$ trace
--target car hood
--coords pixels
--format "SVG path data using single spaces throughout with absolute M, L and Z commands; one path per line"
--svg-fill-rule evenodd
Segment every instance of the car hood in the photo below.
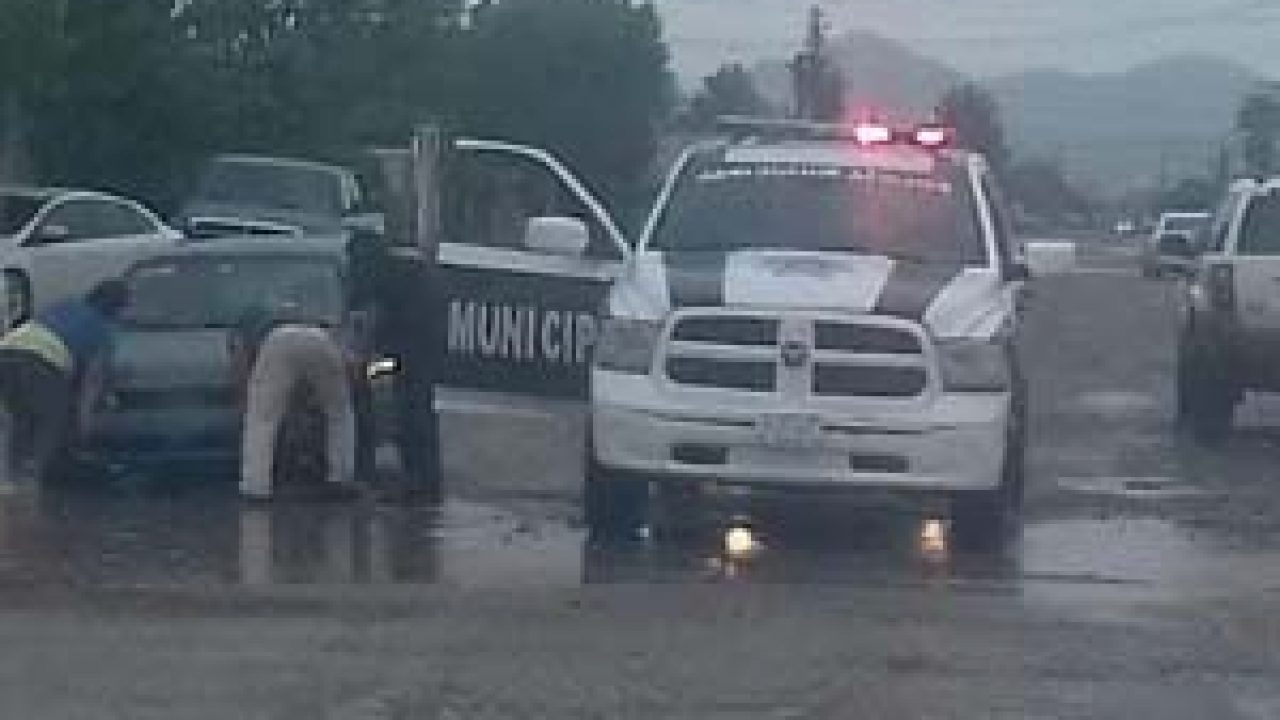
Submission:
M 181 214 L 185 225 L 204 219 L 214 220 L 221 226 L 230 225 L 233 220 L 243 220 L 251 228 L 259 228 L 268 225 L 293 227 L 300 230 L 307 235 L 341 235 L 345 234 L 341 218 L 327 214 L 247 205 L 220 203 L 196 202 L 187 206 Z
M 611 298 L 611 310 L 616 314 L 660 317 L 669 312 L 683 308 L 743 307 L 776 310 L 805 310 L 881 314 L 920 322 L 940 336 L 985 334 L 1012 308 L 998 273 L 990 269 L 946 267 L 896 260 L 883 256 L 840 253 L 762 250 L 725 253 L 648 253 L 636 258 L 632 274 L 620 282 Z
M 118 333 L 111 362 L 111 381 L 113 389 L 158 391 L 192 389 L 223 389 L 232 385 L 232 367 L 225 329 L 194 329 L 125 329 Z

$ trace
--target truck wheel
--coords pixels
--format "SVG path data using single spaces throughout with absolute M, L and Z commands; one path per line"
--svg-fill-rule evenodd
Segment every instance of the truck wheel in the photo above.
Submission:
M 1025 493 L 1025 437 L 1019 429 L 1012 432 L 1006 452 L 1000 485 L 993 490 L 967 494 L 956 501 L 952 511 L 956 542 L 961 549 L 1000 549 L 1018 534 Z
M 1186 348 L 1180 349 L 1177 372 L 1177 410 L 1179 424 L 1190 432 L 1193 438 L 1199 442 L 1210 445 L 1218 444 L 1229 435 L 1237 402 L 1237 393 L 1226 380 L 1221 370 L 1190 348 Z
M 588 447 L 583 494 L 583 502 L 585 521 L 590 537 L 595 540 L 614 541 L 635 539 L 639 530 L 647 524 L 649 512 L 649 481 L 640 474 L 603 467 L 596 461 L 593 450 Z

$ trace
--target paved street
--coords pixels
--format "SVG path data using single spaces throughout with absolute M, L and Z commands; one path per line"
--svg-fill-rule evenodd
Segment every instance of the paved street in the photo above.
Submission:
M 919 521 L 830 508 L 759 527 L 764 549 L 738 563 L 708 547 L 585 549 L 578 519 L 582 423 L 579 411 L 449 412 L 444 427 L 450 498 L 442 508 L 240 503 L 230 479 L 124 478 L 108 486 L 35 492 L 24 486 L 0 486 L 0 717 L 11 718 L 937 718 L 1049 718 L 1274 719 L 1280 711 L 1280 399 L 1250 399 L 1233 440 L 1215 450 L 1196 449 L 1171 426 L 1177 285 L 1139 279 L 1132 251 L 1091 244 L 1077 273 L 1036 283 L 1025 363 L 1033 387 L 1031 472 L 1025 533 L 1004 552 L 967 551 L 923 540 Z

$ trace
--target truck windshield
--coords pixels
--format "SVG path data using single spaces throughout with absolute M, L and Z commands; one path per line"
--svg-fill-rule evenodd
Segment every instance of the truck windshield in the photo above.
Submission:
M 31 220 L 43 205 L 41 200 L 32 196 L 13 194 L 0 194 L 0 236 L 11 236 L 20 232 Z
M 336 173 L 321 169 L 288 164 L 242 160 L 216 160 L 209 165 L 199 184 L 195 199 L 198 202 L 208 202 L 260 208 L 268 208 L 330 216 L 340 216 L 343 211 L 341 180 Z
M 1250 204 L 1245 216 L 1239 242 L 1238 253 L 1246 255 L 1280 255 L 1280 195 L 1270 194 L 1258 197 Z
M 920 174 L 855 167 L 778 164 L 725 163 L 691 169 L 678 184 L 651 245 L 658 250 L 728 252 L 751 249 L 789 249 L 886 255 L 948 266 L 986 265 L 986 255 L 968 182 L 959 170 Z
M 276 258 L 189 258 L 171 261 L 158 261 L 135 269 L 128 278 L 131 291 L 131 301 L 124 320 L 129 325 L 151 328 L 218 328 L 234 326 L 249 309 L 262 308 L 297 321 L 326 325 L 336 325 L 341 317 L 344 299 L 342 279 L 335 264 L 324 259 Z

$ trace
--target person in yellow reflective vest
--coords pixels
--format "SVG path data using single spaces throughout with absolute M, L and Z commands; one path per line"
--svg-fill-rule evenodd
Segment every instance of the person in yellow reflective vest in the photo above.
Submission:
M 51 305 L 0 338 L 0 401 L 10 413 L 11 455 L 26 458 L 31 474 L 38 480 L 44 479 L 51 459 L 65 445 L 69 430 L 81 428 L 103 390 L 106 364 L 110 355 L 115 321 L 129 303 L 129 287 L 121 280 L 108 280 L 98 284 L 84 297 L 65 300 Z

